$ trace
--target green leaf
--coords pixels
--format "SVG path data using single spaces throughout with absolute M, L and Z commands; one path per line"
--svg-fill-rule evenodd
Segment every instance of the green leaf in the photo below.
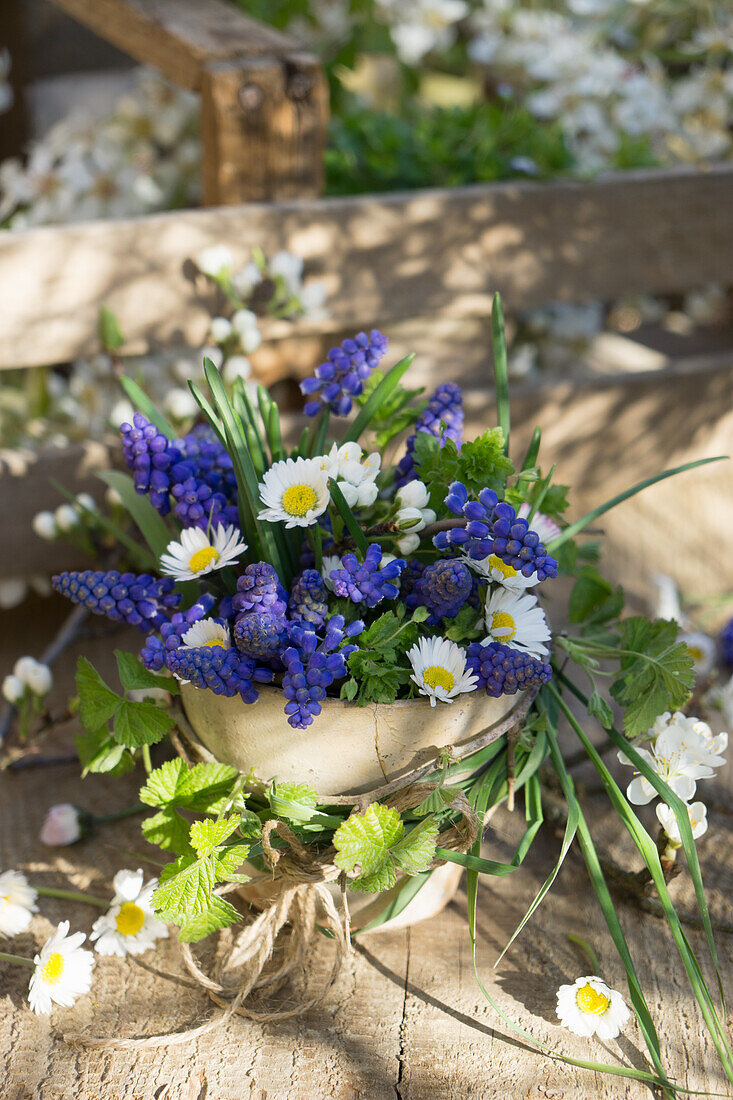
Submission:
M 406 874 L 413 875 L 426 871 L 435 857 L 436 846 L 439 828 L 436 818 L 426 818 L 407 833 L 400 842 L 392 848 L 391 854 L 398 867 Z
M 613 723 L 613 713 L 610 706 L 606 700 L 594 689 L 588 701 L 588 713 L 592 716 L 596 717 L 602 727 L 607 730 L 610 729 Z
M 157 408 L 145 392 L 129 377 L 121 376 L 119 380 L 121 387 L 132 404 L 170 440 L 177 438 L 177 433 L 170 423 Z
M 613 589 L 611 584 L 593 567 L 585 567 L 578 576 L 569 597 L 568 611 L 570 622 L 579 623 L 588 618 L 592 612 L 602 605 L 612 593 Z
M 229 902 L 218 896 L 212 895 L 210 904 L 206 909 L 195 916 L 185 920 L 181 923 L 178 934 L 178 941 L 183 942 L 197 942 L 214 932 L 238 922 L 242 919 L 241 913 Z
M 156 912 L 194 916 L 204 912 L 210 907 L 214 878 L 213 861 L 205 859 L 195 859 L 191 856 L 183 855 L 174 863 L 167 866 L 161 874 L 161 881 L 152 898 L 152 903 Z
M 358 441 L 362 433 L 369 427 L 374 416 L 398 385 L 415 358 L 414 354 L 410 354 L 398 362 L 388 373 L 371 394 L 346 432 L 342 442 Z
M 172 676 L 158 676 L 149 671 L 135 655 L 125 651 L 115 650 L 119 676 L 123 687 L 127 690 L 143 690 L 147 688 L 155 688 L 165 690 L 172 694 L 180 693 L 179 683 Z
M 313 817 L 319 800 L 318 793 L 306 784 L 288 783 L 279 783 L 274 780 L 267 795 L 273 813 L 277 816 L 293 822 L 307 822 Z
M 351 677 L 343 683 L 340 692 L 340 698 L 350 701 L 354 699 L 359 689 L 359 683 L 352 677 Z
M 510 432 L 510 410 L 507 359 L 504 319 L 500 293 L 496 293 L 492 302 L 491 322 L 492 346 L 497 413 L 497 418 L 503 433 L 505 451 L 508 455 Z
M 397 810 L 374 802 L 369 806 L 364 814 L 353 813 L 336 831 L 333 837 L 333 844 L 337 851 L 334 864 L 345 871 L 353 871 L 358 864 L 362 875 L 370 875 L 381 867 L 387 857 L 389 849 L 400 840 L 404 832 L 404 828 Z
M 189 824 L 176 810 L 164 809 L 143 821 L 141 827 L 145 839 L 151 844 L 158 846 L 177 855 L 181 855 L 189 850 Z
M 444 637 L 459 644 L 474 640 L 486 633 L 481 628 L 482 621 L 476 608 L 465 604 L 453 619 L 444 621 L 449 624 L 443 632 Z
M 378 893 L 391 888 L 396 884 L 396 873 L 395 866 L 392 860 L 385 858 L 384 862 L 368 874 L 359 875 L 349 883 L 350 889 L 367 893 Z
M 143 702 L 139 703 L 122 700 L 115 715 L 113 729 L 115 740 L 129 748 L 134 748 L 158 743 L 176 723 L 170 715 L 153 704 Z
M 462 788 L 458 787 L 441 786 L 434 791 L 412 811 L 417 816 L 426 816 L 430 814 L 437 814 L 444 813 L 448 807 L 452 804 L 457 796 L 463 793 Z
M 148 496 L 136 493 L 132 477 L 119 471 L 108 470 L 98 472 L 98 477 L 119 493 L 124 506 L 137 526 L 157 561 L 165 551 L 171 539 L 170 533 L 162 517 L 153 506 Z
M 221 763 L 201 763 L 190 767 L 177 756 L 149 774 L 145 787 L 140 791 L 140 801 L 147 805 L 164 807 L 176 805 L 200 812 L 218 813 L 223 810 L 231 795 L 233 785 L 239 774 L 235 768 Z
M 358 549 L 362 556 L 366 554 L 368 547 L 366 537 L 351 509 L 348 505 L 338 484 L 334 479 L 329 479 L 329 488 L 332 500 L 343 520 Z
M 600 505 L 572 524 L 565 528 L 559 536 L 549 542 L 547 548 L 550 553 L 554 554 L 557 549 L 601 516 L 626 500 L 654 484 L 666 479 L 713 462 L 722 461 L 729 456 L 717 456 L 698 460 L 670 469 L 644 480 Z
M 77 664 L 76 685 L 80 701 L 79 714 L 82 725 L 87 733 L 96 733 L 115 715 L 122 704 L 122 699 L 109 688 L 96 670 L 86 658 L 80 657 Z
M 479 492 L 487 486 L 502 495 L 506 485 L 506 480 L 514 471 L 514 466 L 506 454 L 505 437 L 501 427 L 489 428 L 475 439 L 464 442 L 458 455 L 457 464 L 458 479 L 465 484 L 470 494 Z
M 75 745 L 82 767 L 82 778 L 91 773 L 95 774 L 102 773 L 118 775 L 133 769 L 135 765 L 130 753 L 124 747 L 114 742 L 106 726 L 95 733 L 81 734 L 75 734 L 74 739 Z
M 215 820 L 209 819 L 194 822 L 190 828 L 190 843 L 199 858 L 205 858 L 213 854 L 216 849 L 225 842 L 228 838 L 238 827 L 241 819 L 237 814 L 227 817 L 223 817 Z
M 99 336 L 102 346 L 105 351 L 109 353 L 113 353 L 119 350 L 124 343 L 124 338 L 120 329 L 118 320 L 115 314 L 106 306 L 101 306 L 98 325 Z
M 243 873 L 238 873 L 238 869 L 247 859 L 250 849 L 247 844 L 234 844 L 220 849 L 216 852 L 214 863 L 216 881 L 224 880 L 230 882 L 243 882 L 248 881 L 250 876 Z
M 676 622 L 661 620 L 650 621 L 642 617 L 631 617 L 620 623 L 620 647 L 623 653 L 620 670 L 611 687 L 611 694 L 625 708 L 624 725 L 627 735 L 632 738 L 646 733 L 659 715 L 666 710 L 674 711 L 682 707 L 688 699 L 694 686 L 694 667 L 692 655 L 685 643 L 676 641 L 678 628 Z

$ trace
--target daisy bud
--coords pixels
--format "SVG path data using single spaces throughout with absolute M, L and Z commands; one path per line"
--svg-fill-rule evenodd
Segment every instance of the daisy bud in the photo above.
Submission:
M 420 540 L 419 535 L 410 533 L 405 536 L 397 542 L 397 547 L 401 555 L 407 555 L 412 553 L 417 550 L 420 544 Z
M 262 280 L 262 275 L 258 266 L 254 261 L 249 261 L 239 272 L 235 274 L 232 280 L 233 285 L 236 292 L 241 298 L 247 298 L 254 289 Z
M 426 485 L 417 479 L 408 483 L 398 490 L 396 496 L 397 501 L 402 509 L 411 508 L 422 510 L 427 507 L 429 503 L 430 495 Z
M 4 678 L 2 686 L 2 693 L 7 702 L 14 705 L 21 701 L 26 691 L 26 685 L 17 675 L 11 674 Z
M 91 816 L 87 811 L 68 803 L 53 805 L 48 811 L 40 835 L 40 841 L 47 846 L 67 846 L 75 843 L 88 834 L 91 828 Z
M 82 492 L 76 496 L 77 503 L 84 509 L 92 512 L 97 510 L 97 505 L 94 499 L 90 494 Z
M 232 324 L 238 334 L 242 350 L 245 355 L 252 354 L 260 346 L 262 339 L 259 329 L 256 314 L 246 308 L 236 311 L 232 319 Z
M 196 264 L 201 272 L 215 279 L 233 268 L 234 262 L 230 249 L 224 245 L 217 245 L 203 249 L 196 258 Z
M 211 334 L 214 341 L 218 344 L 226 342 L 232 334 L 233 328 L 231 322 L 227 319 L 223 317 L 217 317 L 212 319 L 211 326 Z
M 79 525 L 79 512 L 70 504 L 62 504 L 55 510 L 55 520 L 58 530 L 64 533 L 68 533 Z
M 30 690 L 36 695 L 40 697 L 45 696 L 50 691 L 53 684 L 53 678 L 50 668 L 45 664 L 38 662 L 34 662 L 34 666 L 30 669 L 25 678 Z
M 14 676 L 21 680 L 25 686 L 30 686 L 29 677 L 33 676 L 35 670 L 36 662 L 34 658 L 29 656 L 23 656 L 17 660 L 14 666 L 13 671 Z
M 225 363 L 222 370 L 222 375 L 226 383 L 232 384 L 238 377 L 244 381 L 248 380 L 252 373 L 252 368 L 249 359 L 243 355 L 233 355 L 228 358 Z
M 35 515 L 32 521 L 32 527 L 37 536 L 45 540 L 50 541 L 56 538 L 58 532 L 55 517 L 51 511 L 46 510 L 40 512 Z

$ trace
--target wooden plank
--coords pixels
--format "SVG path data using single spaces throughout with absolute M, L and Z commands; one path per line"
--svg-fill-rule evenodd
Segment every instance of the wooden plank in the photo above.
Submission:
M 249 18 L 239 9 L 220 0 L 51 0 L 54 4 L 139 61 L 153 66 L 174 83 L 186 89 L 201 90 L 206 62 L 266 55 L 281 56 L 301 48 L 294 38 Z
M 616 174 L 593 182 L 509 183 L 463 188 L 177 212 L 115 222 L 100 222 L 3 234 L 0 244 L 0 296 L 3 317 L 0 368 L 59 362 L 95 351 L 98 310 L 105 303 L 118 315 L 130 352 L 177 341 L 199 346 L 205 338 L 209 311 L 201 282 L 192 279 L 190 261 L 203 247 L 223 242 L 230 244 L 237 263 L 245 263 L 255 245 L 270 253 L 285 247 L 303 256 L 310 270 L 328 282 L 331 316 L 326 323 L 299 323 L 293 333 L 364 327 L 425 314 L 487 315 L 493 291 L 501 290 L 508 311 L 559 300 L 580 302 L 642 292 L 679 292 L 712 282 L 733 283 L 733 169 L 726 167 L 702 173 L 691 169 Z

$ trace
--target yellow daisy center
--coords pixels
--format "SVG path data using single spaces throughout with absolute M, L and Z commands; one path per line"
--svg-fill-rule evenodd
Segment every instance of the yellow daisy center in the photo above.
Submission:
M 318 499 L 317 494 L 312 487 L 303 483 L 289 486 L 282 495 L 282 508 L 290 515 L 302 517 L 316 505 Z
M 603 1015 L 608 1009 L 610 1005 L 610 999 L 602 993 L 598 992 L 589 982 L 579 989 L 576 994 L 576 1004 L 582 1013 L 596 1016 Z
M 491 630 L 492 634 L 496 634 L 501 630 L 500 641 L 505 643 L 511 641 L 515 637 L 517 630 L 516 623 L 513 617 L 507 611 L 499 611 L 492 614 Z
M 489 558 L 489 565 L 490 569 L 495 570 L 501 573 L 505 579 L 509 578 L 513 578 L 518 575 L 518 571 L 512 566 L 507 564 L 500 558 L 496 555 L 491 555 Z
M 214 547 L 208 546 L 195 552 L 189 560 L 189 569 L 194 573 L 201 572 L 211 564 L 217 562 L 219 558 L 219 553 Z
M 694 661 L 701 661 L 704 656 L 702 649 L 698 646 L 692 645 L 688 645 L 687 647 Z
M 115 918 L 116 926 L 119 933 L 125 936 L 129 936 L 134 935 L 140 931 L 145 921 L 145 914 L 143 910 L 133 902 L 126 902 L 122 904 L 119 912 Z
M 455 687 L 455 679 L 451 672 L 439 666 L 428 666 L 423 673 L 423 680 L 425 684 L 434 689 L 438 687 L 450 692 Z
M 218 638 L 204 642 L 201 647 L 208 647 L 223 646 L 224 644 L 222 640 Z
M 55 952 L 50 955 L 48 960 L 41 971 L 42 979 L 48 984 L 52 985 L 57 984 L 63 974 L 65 962 L 63 954 Z

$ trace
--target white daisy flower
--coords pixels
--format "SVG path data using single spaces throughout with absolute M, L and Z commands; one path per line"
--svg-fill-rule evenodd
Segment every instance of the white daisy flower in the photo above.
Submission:
M 500 584 L 504 588 L 516 592 L 523 591 L 534 586 L 539 583 L 536 573 L 526 577 L 512 566 L 507 564 L 497 555 L 492 554 L 482 559 L 474 559 L 467 555 L 462 556 L 461 560 L 475 573 L 486 580 Z
M 21 872 L 11 870 L 0 873 L 0 935 L 13 936 L 23 932 L 27 929 L 33 914 L 38 911 L 36 903 L 37 891 L 29 885 L 26 878 Z
M 562 530 L 558 524 L 549 517 L 540 512 L 536 512 L 530 522 L 528 517 L 531 510 L 529 503 L 525 502 L 519 508 L 517 512 L 517 516 L 528 520 L 530 529 L 536 532 L 539 537 L 541 542 L 546 545 L 561 534 Z
M 450 640 L 437 638 L 423 638 L 407 652 L 407 656 L 414 670 L 411 678 L 418 687 L 420 694 L 427 695 L 433 707 L 438 700 L 450 704 L 456 695 L 474 690 L 479 678 L 472 672 L 466 670 L 466 651 Z
M 575 1034 L 586 1037 L 596 1034 L 600 1040 L 615 1039 L 630 1018 L 630 1012 L 620 993 L 613 990 L 597 976 L 585 976 L 577 979 L 574 984 L 561 986 L 557 993 L 557 1014 L 562 1025 Z
M 114 896 L 109 910 L 95 921 L 89 938 L 96 943 L 96 950 L 99 954 L 120 956 L 141 954 L 153 947 L 156 940 L 169 937 L 167 926 L 156 917 L 150 901 L 159 882 L 154 878 L 144 885 L 142 869 L 136 871 L 120 870 L 113 879 Z
M 59 923 L 57 930 L 46 942 L 39 953 L 34 957 L 35 969 L 30 981 L 28 998 L 31 1009 L 38 1015 L 50 1013 L 54 1004 L 70 1008 L 79 996 L 88 992 L 91 986 L 91 973 L 94 962 L 93 953 L 80 947 L 86 939 L 86 934 L 80 932 L 69 935 L 69 921 Z
M 717 650 L 715 641 L 707 635 L 701 632 L 692 632 L 688 633 L 680 633 L 677 639 L 686 645 L 692 656 L 696 675 L 700 677 L 705 677 L 709 676 L 715 665 Z
M 334 590 L 333 582 L 331 578 L 331 572 L 342 568 L 342 563 L 340 555 L 323 555 L 321 572 L 326 588 L 330 591 Z M 385 565 L 384 554 L 382 560 L 382 565 Z
M 673 811 L 666 803 L 659 802 L 656 807 L 656 815 L 669 840 L 676 846 L 681 846 L 681 836 L 677 821 Z M 707 807 L 703 802 L 697 801 L 687 806 L 688 815 L 692 831 L 693 839 L 697 839 L 708 830 Z
M 232 525 L 219 524 L 208 533 L 198 528 L 191 527 L 182 530 L 180 542 L 172 541 L 167 547 L 167 552 L 161 556 L 161 571 L 181 581 L 194 579 L 234 563 L 247 550 L 247 544 L 239 541 L 240 531 Z
M 181 642 L 184 648 L 196 648 L 220 646 L 224 648 L 229 648 L 231 644 L 229 628 L 227 624 L 212 618 L 208 618 L 203 620 L 196 622 L 182 635 Z
M 485 620 L 489 634 L 484 643 L 497 642 L 526 652 L 535 657 L 546 656 L 549 652 L 546 644 L 552 637 L 542 609 L 538 605 L 537 597 L 530 594 L 520 594 L 505 588 L 498 588 L 488 594 L 485 610 Z
M 276 463 L 267 471 L 259 485 L 260 499 L 266 507 L 259 513 L 258 518 L 272 522 L 283 521 L 287 528 L 312 526 L 328 506 L 330 499 L 328 487 L 328 471 L 324 469 L 320 458 L 307 459 L 300 457 L 296 459 L 289 458 Z

